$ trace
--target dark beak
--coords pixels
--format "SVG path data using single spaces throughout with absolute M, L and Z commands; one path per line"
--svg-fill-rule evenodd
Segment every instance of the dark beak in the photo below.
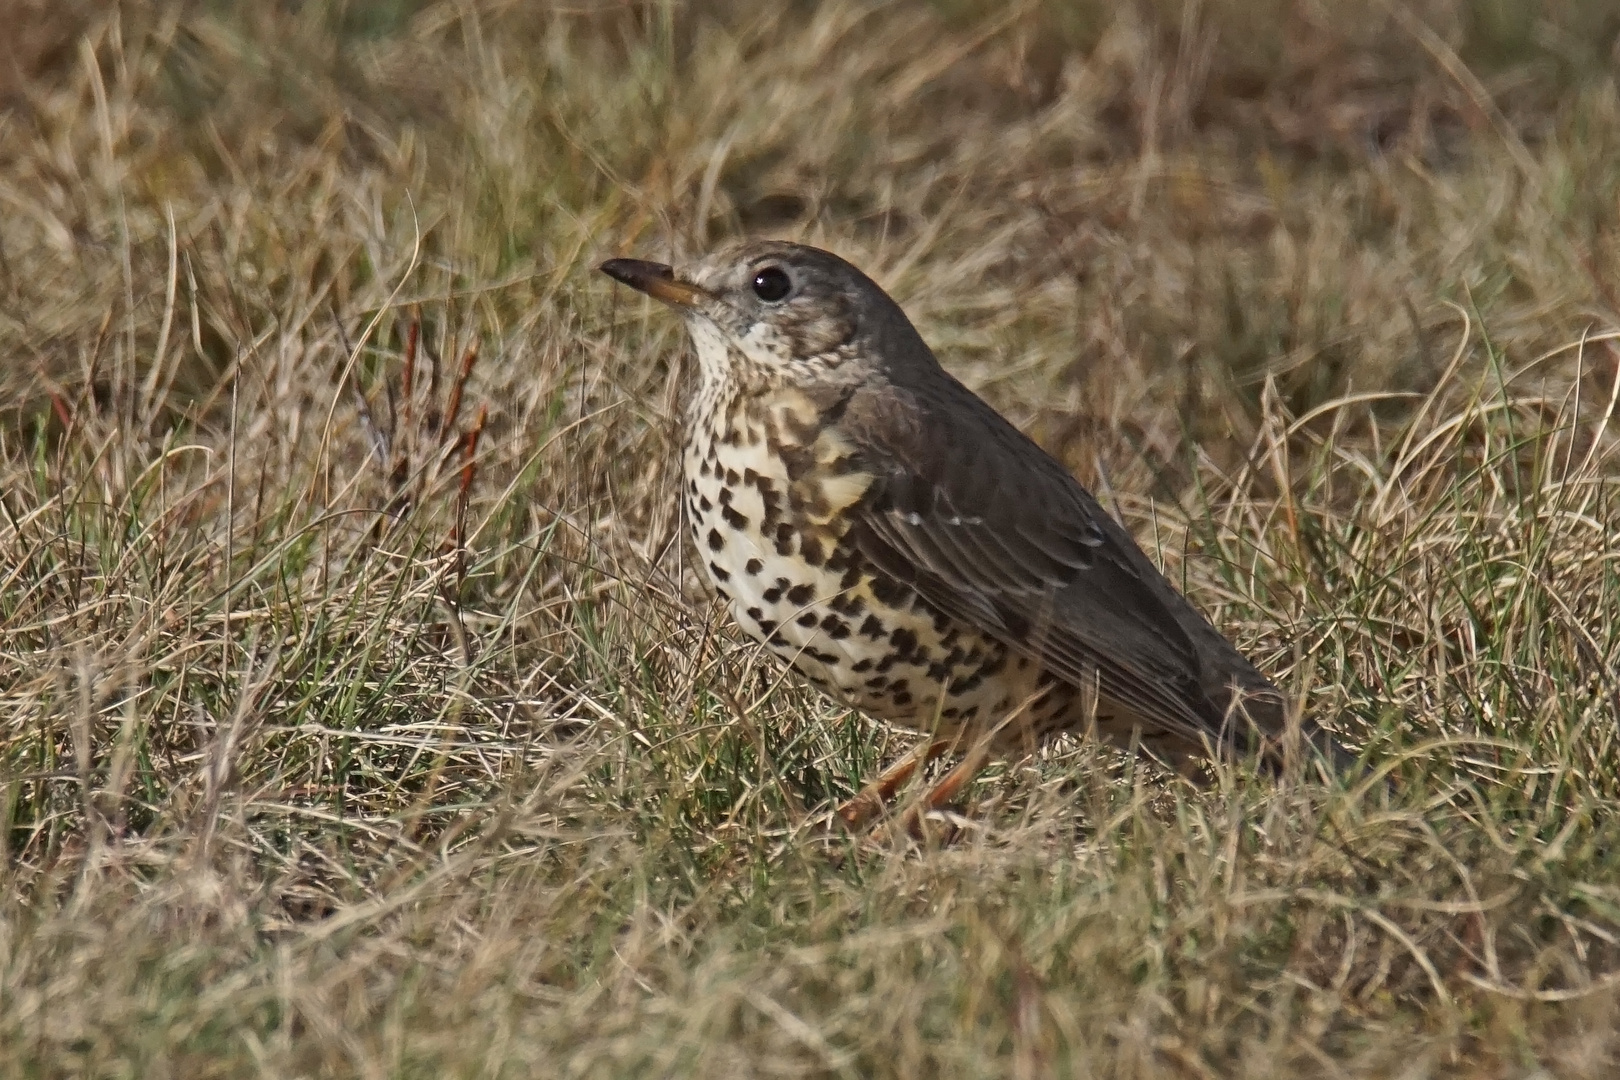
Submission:
M 646 261 L 622 258 L 605 261 L 598 269 L 618 281 L 659 300 L 677 307 L 689 309 L 698 308 L 709 298 L 705 291 L 689 283 L 676 279 L 673 269 L 667 265 Z

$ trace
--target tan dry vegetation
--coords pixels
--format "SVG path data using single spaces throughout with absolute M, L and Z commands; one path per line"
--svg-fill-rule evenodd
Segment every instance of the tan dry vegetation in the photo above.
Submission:
M 1620 379 L 1620 16 L 1598 2 L 921 3 L 519 5 L 492 0 L 244 5 L 127 1 L 68 42 L 41 4 L 12 4 L 0 133 L 0 859 L 0 1073 L 21 1076 L 583 1076 L 1610 1077 L 1620 1058 L 1620 905 L 1615 405 Z M 1000 766 L 970 792 L 955 844 L 876 852 L 818 832 L 817 816 L 908 743 L 782 679 L 725 625 L 686 569 L 670 480 L 684 345 L 674 321 L 591 272 L 602 256 L 692 253 L 739 232 L 799 237 L 844 252 L 897 294 L 949 366 L 1076 469 L 1236 639 L 1393 782 L 1330 787 L 1229 768 L 1198 789 L 1081 744 Z

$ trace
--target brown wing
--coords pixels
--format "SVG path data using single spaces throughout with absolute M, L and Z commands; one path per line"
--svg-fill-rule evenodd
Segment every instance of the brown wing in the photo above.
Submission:
M 886 573 L 908 582 L 937 608 L 1008 643 L 1075 686 L 1096 683 L 1103 697 L 1197 745 L 1206 737 L 1219 746 L 1248 745 L 1247 723 L 1229 717 L 1233 686 L 1245 693 L 1247 713 L 1268 737 L 1281 731 L 1282 697 L 1160 574 L 1131 538 L 1062 467 L 953 379 L 948 384 L 896 391 L 852 402 L 842 421 L 863 448 L 874 481 L 858 509 L 852 535 L 863 554 Z

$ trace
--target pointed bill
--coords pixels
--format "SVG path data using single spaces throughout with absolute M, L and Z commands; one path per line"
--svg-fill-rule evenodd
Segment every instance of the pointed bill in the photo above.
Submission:
M 685 309 L 701 309 L 710 298 L 708 293 L 694 285 L 677 279 L 672 268 L 668 265 L 634 259 L 621 258 L 605 261 L 598 269 L 618 281 L 672 306 Z

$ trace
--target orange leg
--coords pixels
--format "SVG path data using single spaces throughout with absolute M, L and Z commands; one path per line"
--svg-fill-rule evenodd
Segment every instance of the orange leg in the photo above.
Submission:
M 849 830 L 857 830 L 879 813 L 894 796 L 897 790 L 909 780 L 917 768 L 948 750 L 953 744 L 952 740 L 940 739 L 929 739 L 920 744 L 917 748 L 890 767 L 853 797 L 838 808 L 837 813 Z
M 923 818 L 928 813 L 948 805 L 982 770 L 990 757 L 991 738 L 981 737 L 971 746 L 962 761 L 955 766 L 920 800 L 908 807 L 901 819 L 902 828 L 913 837 L 920 837 Z
M 907 808 L 901 820 L 906 832 L 919 837 L 923 816 L 949 803 L 981 772 L 991 755 L 991 747 L 1003 730 L 1021 716 L 1045 691 L 1037 691 L 994 726 L 974 739 L 962 761 L 950 770 L 924 797 Z M 837 810 L 838 814 L 850 830 L 857 830 L 875 816 L 922 764 L 960 745 L 961 736 L 953 739 L 934 738 L 926 741 L 908 756 L 892 766 Z M 886 830 L 879 828 L 873 838 L 881 838 Z

